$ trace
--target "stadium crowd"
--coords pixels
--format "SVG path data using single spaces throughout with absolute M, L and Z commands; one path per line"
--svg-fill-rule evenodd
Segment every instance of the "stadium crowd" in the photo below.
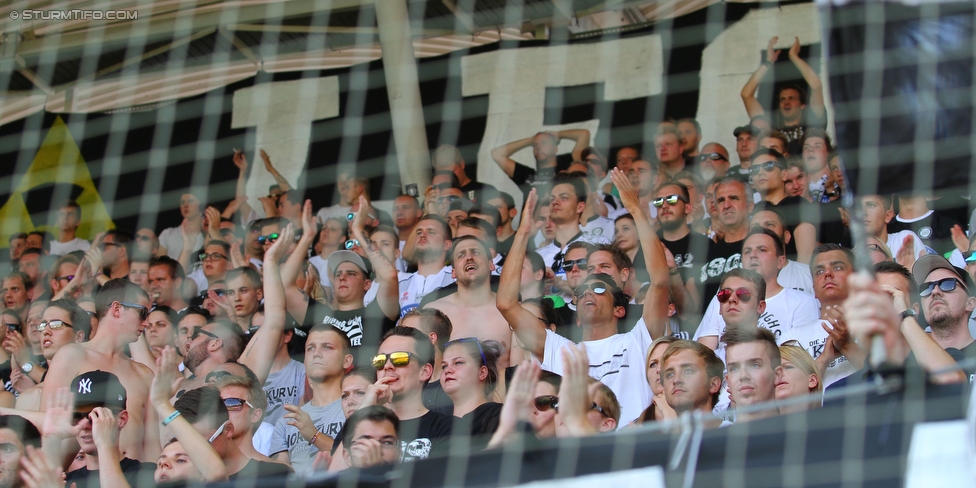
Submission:
M 244 191 L 251 164 L 241 151 L 232 158 L 240 173 L 237 198 L 218 210 L 190 191 L 181 196 L 182 225 L 166 229 L 114 229 L 87 241 L 75 235 L 84 215 L 74 201 L 59 208 L 57 236 L 35 231 L 10 237 L 9 271 L 3 276 L 0 366 L 0 486 L 134 486 L 293 476 L 399 463 L 445 454 L 459 438 L 478 451 L 536 438 L 596 435 L 697 411 L 712 415 L 714 427 L 821 407 L 824 391 L 880 374 L 867 363 L 869 337 L 882 337 L 890 364 L 924 370 L 935 383 L 966 382 L 973 371 L 952 369 L 957 360 L 974 357 L 976 245 L 959 222 L 933 208 L 931 195 L 859 195 L 853 216 L 839 204 L 847 183 L 828 134 L 820 79 L 799 56 L 799 39 L 787 54 L 807 83 L 779 88 L 777 108 L 768 114 L 756 99 L 756 89 L 780 55 L 773 39 L 764 61 L 741 91 L 750 121 L 734 129 L 735 151 L 704 140 L 697 122 L 689 118 L 659 124 L 651 148 L 619 147 L 608 161 L 584 129 L 539 133 L 492 149 L 491 157 L 523 192 L 521 210 L 512 195 L 470 178 L 459 149 L 446 145 L 432 150 L 433 182 L 421 198 L 400 194 L 388 215 L 370 203 L 369 183 L 346 166 L 337 166 L 337 203 L 317 210 L 277 172 L 264 150 L 258 153 L 277 184 L 251 209 Z M 864 225 L 874 275 L 856 273 L 850 219 Z M 517 163 L 511 155 L 531 146 L 535 168 Z M 575 143 L 569 162 L 556 156 L 560 139 Z

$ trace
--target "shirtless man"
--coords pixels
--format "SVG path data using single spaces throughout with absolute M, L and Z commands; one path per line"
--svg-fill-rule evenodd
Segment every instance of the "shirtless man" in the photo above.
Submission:
M 490 287 L 489 278 L 495 267 L 491 260 L 490 250 L 486 244 L 473 236 L 465 236 L 455 239 L 451 255 L 453 266 L 452 276 L 458 281 L 458 292 L 430 303 L 427 307 L 434 308 L 442 311 L 450 318 L 453 325 L 452 340 L 465 337 L 476 337 L 480 340 L 495 340 L 502 344 L 506 351 L 511 351 L 513 336 L 508 323 L 498 310 L 495 304 L 496 298 Z M 509 354 L 503 353 L 499 360 L 499 370 L 521 361 L 521 357 L 509 359 Z
M 121 432 L 119 447 L 125 456 L 143 461 L 155 460 L 160 452 L 159 429 L 145 427 L 158 425 L 157 414 L 148 401 L 149 389 L 154 374 L 148 367 L 129 358 L 125 353 L 125 346 L 136 341 L 148 325 L 150 299 L 142 288 L 123 279 L 114 279 L 106 283 L 95 297 L 99 326 L 95 337 L 85 344 L 66 344 L 56 354 L 43 386 L 41 403 L 42 409 L 59 388 L 67 387 L 72 379 L 82 373 L 98 370 L 107 371 L 116 375 L 128 393 L 126 409 L 129 413 L 129 421 Z

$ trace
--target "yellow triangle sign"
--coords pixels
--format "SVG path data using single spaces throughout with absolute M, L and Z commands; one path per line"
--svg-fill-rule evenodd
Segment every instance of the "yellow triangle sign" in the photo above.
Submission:
M 73 196 L 80 206 L 82 213 L 81 222 L 76 234 L 79 238 L 88 239 L 100 232 L 116 228 L 98 192 L 79 149 L 62 118 L 58 116 L 50 129 L 27 171 L 22 177 L 7 201 L 0 209 L 0 248 L 9 248 L 9 237 L 19 232 L 28 232 L 36 230 L 47 231 L 57 237 L 59 231 L 54 222 L 32 222 L 31 213 L 40 216 L 50 209 L 52 216 L 56 215 L 58 208 L 54 208 Z

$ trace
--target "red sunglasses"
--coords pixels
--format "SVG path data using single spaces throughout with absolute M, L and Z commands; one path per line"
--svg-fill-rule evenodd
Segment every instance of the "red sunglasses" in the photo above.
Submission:
M 735 290 L 734 292 L 740 302 L 745 303 L 749 302 L 753 298 L 753 293 L 748 289 L 743 287 Z M 726 288 L 718 291 L 717 298 L 720 303 L 726 303 L 731 297 L 733 290 Z

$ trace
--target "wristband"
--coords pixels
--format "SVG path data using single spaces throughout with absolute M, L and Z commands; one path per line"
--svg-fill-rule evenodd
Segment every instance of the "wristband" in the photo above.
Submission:
M 314 445 L 321 432 L 320 431 L 316 431 L 316 432 L 313 436 L 309 441 L 310 445 Z
M 182 414 L 179 410 L 175 410 L 175 411 L 165 418 L 162 422 L 162 426 L 167 426 L 178 417 Z

